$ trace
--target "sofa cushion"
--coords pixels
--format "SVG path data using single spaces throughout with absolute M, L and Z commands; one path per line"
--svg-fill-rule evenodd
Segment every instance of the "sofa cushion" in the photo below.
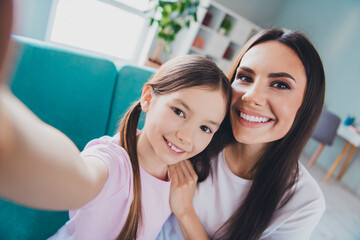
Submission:
M 52 211 L 42 211 L 29 208 L 25 207 L 2 200 L 0 200 L 0 239 L 12 240 L 16 240 L 20 239 L 24 240 L 41 239 L 45 239 L 51 236 L 69 219 L 67 211 L 58 212 Z

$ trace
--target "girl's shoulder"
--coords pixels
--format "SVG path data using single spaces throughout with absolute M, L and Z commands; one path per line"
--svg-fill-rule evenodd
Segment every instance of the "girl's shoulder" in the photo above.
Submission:
M 97 139 L 91 140 L 85 147 L 81 153 L 81 157 L 92 156 L 99 158 L 106 163 L 108 170 L 108 179 L 105 185 L 117 184 L 120 188 L 126 185 L 131 181 L 132 177 L 132 169 L 130 160 L 129 156 L 124 148 L 120 146 L 120 137 L 118 133 L 113 136 L 104 136 Z
M 104 136 L 97 139 L 92 140 L 88 143 L 87 144 L 84 149 L 81 153 L 82 156 L 94 156 L 104 160 L 109 160 L 112 162 L 115 160 L 120 160 L 120 162 L 129 162 L 129 156 L 124 148 L 120 146 L 120 138 L 118 133 L 113 136 Z

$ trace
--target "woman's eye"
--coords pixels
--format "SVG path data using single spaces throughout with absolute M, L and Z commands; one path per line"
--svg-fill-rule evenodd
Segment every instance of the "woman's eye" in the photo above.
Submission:
M 185 117 L 185 115 L 183 111 L 177 108 L 173 108 L 174 113 L 179 116 L 181 117 Z
M 237 80 L 245 82 L 252 82 L 251 76 L 250 78 L 249 76 L 242 74 L 238 74 L 236 78 L 236 80 Z
M 273 86 L 273 87 L 281 89 L 291 89 L 289 85 L 287 83 L 281 82 L 276 82 L 272 84 Z
M 203 125 L 199 127 L 201 128 L 200 129 L 206 133 L 212 133 L 211 129 L 208 127 Z

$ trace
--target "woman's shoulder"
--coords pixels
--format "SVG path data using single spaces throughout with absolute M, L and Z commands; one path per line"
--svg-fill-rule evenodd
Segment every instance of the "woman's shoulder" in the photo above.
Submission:
M 289 216 L 291 219 L 296 218 L 300 218 L 306 221 L 307 217 L 312 218 L 316 215 L 319 219 L 325 210 L 325 200 L 321 188 L 317 182 L 303 165 L 299 162 L 299 173 L 297 181 L 291 190 L 290 194 L 292 194 L 290 198 L 283 207 L 278 210 L 280 215 L 284 214 Z
M 318 201 L 320 205 L 321 206 L 325 207 L 325 202 L 323 194 L 321 189 L 318 183 L 304 166 L 302 163 L 299 163 L 299 175 L 298 180 L 296 185 L 295 194 L 300 195 L 300 196 L 305 198 L 305 196 L 308 200 L 317 201 Z
M 261 239 L 309 239 L 312 232 L 319 221 L 325 210 L 325 200 L 319 185 L 303 165 L 300 162 L 299 167 L 299 175 L 297 183 L 293 186 L 291 194 L 292 194 L 291 198 L 281 207 L 275 212 L 271 223 L 265 231 Z

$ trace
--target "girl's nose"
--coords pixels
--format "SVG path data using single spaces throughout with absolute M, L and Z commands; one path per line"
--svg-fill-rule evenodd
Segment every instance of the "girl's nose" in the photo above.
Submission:
M 176 137 L 182 142 L 180 143 L 186 144 L 190 144 L 192 142 L 192 138 L 194 129 L 189 127 L 190 126 L 184 126 L 184 127 L 178 130 L 176 134 Z
M 265 105 L 266 101 L 266 88 L 260 84 L 258 83 L 254 83 L 254 84 L 250 86 L 244 90 L 244 93 L 241 98 L 243 101 L 250 105 L 258 106 L 262 106 Z

